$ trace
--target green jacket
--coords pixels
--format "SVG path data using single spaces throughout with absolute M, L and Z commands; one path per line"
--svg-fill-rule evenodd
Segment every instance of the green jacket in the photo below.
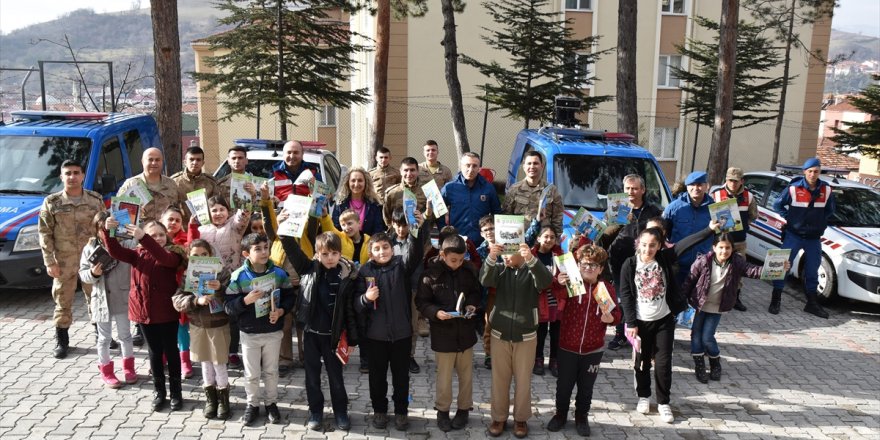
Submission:
M 540 292 L 551 284 L 552 276 L 545 265 L 541 264 L 536 257 L 516 270 L 501 264 L 486 260 L 483 265 L 480 272 L 480 282 L 487 288 L 496 288 L 496 295 L 494 308 L 490 313 L 489 319 L 492 329 L 492 335 L 506 341 L 515 342 L 520 342 L 536 338 L 539 320 L 538 315 L 538 297 Z

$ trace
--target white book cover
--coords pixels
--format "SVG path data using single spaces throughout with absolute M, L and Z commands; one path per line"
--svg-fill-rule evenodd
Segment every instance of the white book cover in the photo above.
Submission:
M 309 219 L 309 211 L 312 205 L 312 198 L 293 194 L 288 196 L 283 205 L 289 216 L 285 221 L 279 224 L 278 235 L 288 236 L 298 238 L 302 237 L 306 225 Z
M 765 258 L 763 267 L 761 273 L 761 280 L 784 280 L 786 275 L 785 264 L 789 259 L 791 251 L 790 249 L 769 249 Z
M 494 215 L 495 225 L 495 239 L 497 244 L 500 244 L 504 246 L 503 255 L 510 255 L 519 251 L 520 244 L 525 242 L 525 220 L 523 215 Z
M 439 188 L 436 182 L 432 179 L 422 186 L 422 189 L 428 201 L 430 201 L 433 212 L 436 217 L 440 217 L 445 216 L 448 212 L 448 208 L 443 199 Z

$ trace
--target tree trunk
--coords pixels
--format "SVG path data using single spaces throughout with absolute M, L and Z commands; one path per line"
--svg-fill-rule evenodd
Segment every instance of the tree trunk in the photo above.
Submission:
M 790 72 L 792 38 L 795 14 L 796 0 L 792 0 L 791 4 L 786 37 L 786 43 L 784 55 L 783 76 L 785 79 L 780 90 L 779 111 L 777 118 L 774 136 L 774 142 L 770 167 L 771 170 L 775 170 L 778 162 L 778 157 L 781 138 L 781 131 L 784 119 L 784 114 L 786 103 L 788 83 Z
M 284 55 L 283 50 L 283 4 L 282 0 L 277 0 L 276 8 L 277 8 L 276 26 L 277 62 L 277 90 L 278 96 L 285 96 L 286 91 L 285 86 L 283 64 Z M 280 128 L 280 140 L 287 141 L 287 109 L 282 99 L 279 103 L 278 113 Z
M 720 25 L 719 58 L 715 118 L 708 164 L 707 169 L 710 184 L 716 184 L 724 181 L 728 164 L 728 159 L 732 126 L 733 106 L 733 92 L 736 64 L 736 47 L 739 0 L 722 0 L 722 9 Z
M 617 66 L 616 100 L 617 104 L 617 131 L 635 136 L 634 142 L 638 143 L 637 87 L 636 82 L 636 56 L 637 0 L 619 0 L 618 19 Z
M 156 116 L 165 159 L 166 173 L 171 174 L 182 169 L 181 143 L 182 139 L 182 108 L 181 85 L 180 50 L 178 23 L 177 0 L 151 0 L 151 15 L 154 46 L 156 101 Z
M 374 75 L 373 98 L 374 108 L 373 123 L 370 142 L 369 162 L 375 166 L 375 156 L 378 149 L 384 142 L 387 106 L 387 85 L 390 36 L 390 0 L 379 0 L 377 4 L 376 27 L 376 48 L 374 64 Z
M 451 113 L 454 134 L 458 157 L 462 157 L 463 154 L 470 151 L 469 141 L 467 135 L 460 83 L 457 70 L 458 58 L 456 35 L 455 13 L 451 0 L 441 0 L 442 13 L 444 20 L 444 38 L 442 44 L 444 46 L 445 76 L 450 97 Z

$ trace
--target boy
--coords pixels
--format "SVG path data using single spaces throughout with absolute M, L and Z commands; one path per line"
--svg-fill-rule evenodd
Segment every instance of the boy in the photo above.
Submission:
M 473 407 L 472 386 L 473 347 L 477 340 L 475 331 L 476 321 L 472 317 L 481 300 L 482 291 L 476 270 L 473 265 L 465 261 L 466 244 L 464 239 L 456 234 L 443 239 L 439 256 L 431 259 L 419 285 L 415 301 L 419 311 L 430 320 L 434 331 L 431 332 L 431 347 L 435 352 L 437 375 L 435 408 L 437 412 L 437 427 L 445 432 L 467 426 L 469 412 Z M 449 418 L 452 396 L 452 370 L 457 372 L 459 385 L 456 414 L 453 420 Z M 461 313 L 457 317 L 449 312 Z
M 538 318 L 537 313 L 539 292 L 552 283 L 552 276 L 546 267 L 535 258 L 527 244 L 521 242 L 518 252 L 504 257 L 504 265 L 496 263 L 503 249 L 500 244 L 493 244 L 480 272 L 480 280 L 485 287 L 496 288 L 495 309 L 491 314 L 492 386 L 491 410 L 492 422 L 489 429 L 490 436 L 497 437 L 504 431 L 509 412 L 509 392 L 511 379 L 515 378 L 514 407 L 514 435 L 521 439 L 528 434 L 527 420 L 531 415 L 530 383 L 537 341 Z
M 388 423 L 387 372 L 390 364 L 392 374 L 395 427 L 402 431 L 408 428 L 408 415 L 409 375 L 408 364 L 411 347 L 412 323 L 411 294 L 411 276 L 422 261 L 422 240 L 411 240 L 405 255 L 394 255 L 390 236 L 384 233 L 376 233 L 369 241 L 371 259 L 360 268 L 355 288 L 355 308 L 363 322 L 362 329 L 362 350 L 368 352 L 370 397 L 374 411 L 373 426 L 378 429 L 385 429 Z
M 321 219 L 321 226 L 323 231 L 335 233 L 341 240 L 342 246 L 341 256 L 355 263 L 356 268 L 368 261 L 370 257 L 370 253 L 368 248 L 363 245 L 369 241 L 369 236 L 365 234 L 361 234 L 361 228 L 359 216 L 355 211 L 350 209 L 343 211 L 340 215 L 339 220 L 342 231 L 336 229 L 330 216 L 328 215 L 325 207 L 324 214 Z
M 259 414 L 260 392 L 259 383 L 261 374 L 264 375 L 266 413 L 269 423 L 279 423 L 280 415 L 277 406 L 278 371 L 279 351 L 282 338 L 283 316 L 294 307 L 293 289 L 287 274 L 269 260 L 269 242 L 265 235 L 250 233 L 242 239 L 242 255 L 246 258 L 243 266 L 232 273 L 225 306 L 226 313 L 238 321 L 240 333 L 246 382 L 245 386 L 247 405 L 241 422 L 248 427 L 254 422 Z M 269 299 L 274 289 L 280 289 L 280 301 L 274 303 Z M 267 314 L 258 317 L 257 302 L 260 306 L 260 310 L 268 310 Z
M 285 236 L 280 237 L 290 262 L 300 277 L 300 290 L 296 320 L 304 326 L 305 380 L 309 410 L 308 429 L 315 430 L 321 429 L 323 421 L 324 395 L 321 389 L 321 368 L 322 360 L 327 371 L 333 411 L 337 429 L 343 431 L 350 430 L 350 420 L 347 413 L 348 398 L 343 379 L 343 364 L 336 355 L 336 349 L 344 331 L 349 346 L 357 346 L 359 338 L 352 298 L 354 283 L 357 272 L 352 263 L 341 257 L 342 243 L 338 236 L 330 232 L 324 232 L 316 237 L 316 251 L 317 261 L 308 258 L 301 250 L 297 239 Z
M 484 365 L 485 369 L 491 369 L 491 325 L 489 321 L 489 317 L 495 302 L 495 288 L 484 288 L 482 299 L 483 309 L 483 326 L 482 337 L 485 356 Z M 479 220 L 480 233 L 484 240 L 477 248 L 476 251 L 483 263 L 487 260 L 491 246 L 495 244 L 494 215 L 486 215 Z M 496 263 L 503 263 L 499 259 Z
M 418 240 L 422 242 L 423 250 L 426 246 L 426 241 L 431 238 L 428 232 L 430 226 L 426 227 L 427 222 L 420 228 L 424 234 L 420 234 L 418 239 L 410 235 L 410 229 L 406 216 L 402 207 L 397 207 L 392 214 L 392 227 L 394 231 L 391 241 L 395 256 L 399 255 L 407 259 L 409 250 L 412 246 L 413 241 Z M 418 322 L 422 319 L 418 314 L 415 302 L 415 292 L 418 287 L 424 266 L 419 264 L 412 275 L 411 282 L 412 289 L 411 316 L 412 316 L 413 332 L 411 339 L 409 370 L 410 374 L 419 374 L 420 368 L 414 357 L 417 340 L 419 336 L 418 327 Z M 366 361 L 362 355 L 362 363 Z

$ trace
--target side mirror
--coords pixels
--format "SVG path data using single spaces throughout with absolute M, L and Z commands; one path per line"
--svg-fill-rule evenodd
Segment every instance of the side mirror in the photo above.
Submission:
M 117 189 L 117 180 L 115 176 L 109 174 L 105 174 L 101 176 L 100 183 L 100 192 L 105 195 L 115 193 Z

